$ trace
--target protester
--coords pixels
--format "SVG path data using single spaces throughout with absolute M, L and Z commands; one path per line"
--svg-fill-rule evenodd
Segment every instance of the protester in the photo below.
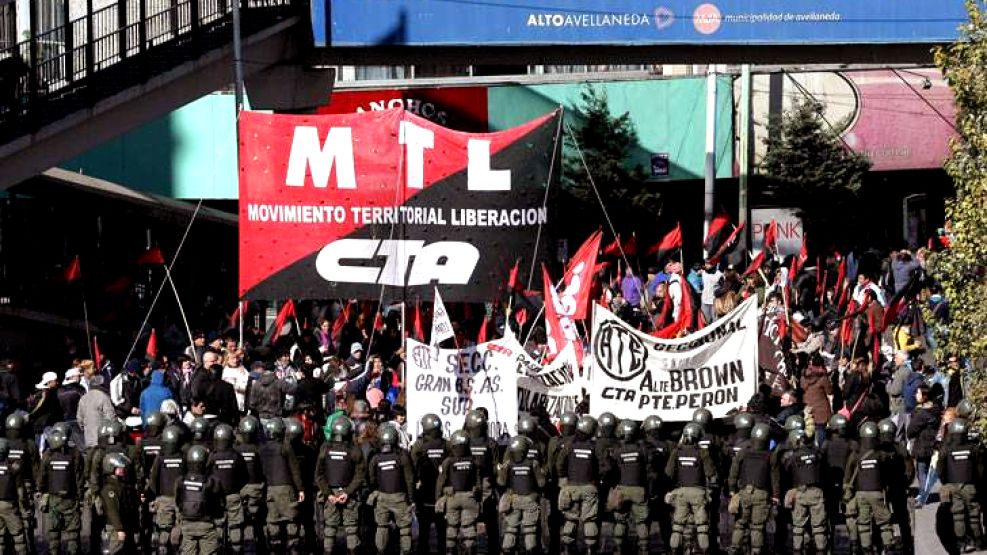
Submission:
M 233 386 L 237 402 L 239 413 L 245 412 L 245 396 L 247 387 L 249 380 L 249 373 L 242 363 L 244 355 L 242 350 L 238 348 L 234 348 L 234 350 L 227 350 L 224 360 L 223 369 L 221 379 Z
M 162 403 L 167 400 L 172 399 L 172 392 L 165 384 L 165 372 L 161 370 L 154 370 L 151 375 L 150 383 L 147 388 L 142 391 L 140 398 L 140 414 L 143 425 L 147 426 L 147 419 L 152 413 L 160 411 Z
M 56 372 L 49 372 L 44 373 L 39 383 L 35 387 L 35 393 L 28 399 L 29 413 L 29 421 L 33 427 L 35 440 L 40 450 L 44 444 L 43 437 L 55 423 L 65 421 L 64 414 L 58 396 L 58 389 L 59 383 Z
M 103 376 L 95 375 L 89 379 L 89 391 L 80 399 L 77 411 L 77 421 L 84 434 L 85 450 L 96 446 L 100 427 L 116 419 L 116 412 L 107 390 L 103 384 Z

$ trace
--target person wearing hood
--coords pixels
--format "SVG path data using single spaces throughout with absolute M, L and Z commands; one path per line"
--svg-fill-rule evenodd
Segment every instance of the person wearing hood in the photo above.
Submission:
M 85 449 L 97 446 L 98 440 L 98 432 L 100 427 L 116 419 L 116 412 L 105 387 L 102 376 L 96 375 L 89 380 L 89 390 L 79 401 L 77 412 L 77 421 L 84 434 Z
M 135 416 L 140 414 L 140 398 L 143 387 L 141 382 L 142 364 L 139 359 L 131 359 L 124 365 L 124 370 L 115 376 L 110 383 L 110 396 L 120 418 L 125 418 L 129 416 Z
M 139 406 L 142 422 L 146 427 L 147 422 L 147 418 L 151 413 L 159 411 L 163 402 L 169 399 L 173 399 L 172 391 L 165 384 L 165 372 L 161 370 L 156 370 L 151 373 L 151 381 L 147 388 L 141 393 Z
M 282 415 L 282 405 L 284 397 L 293 393 L 294 388 L 287 382 L 278 379 L 272 367 L 266 367 L 260 378 L 251 385 L 248 403 L 248 409 L 259 418 L 263 427 L 266 422 Z

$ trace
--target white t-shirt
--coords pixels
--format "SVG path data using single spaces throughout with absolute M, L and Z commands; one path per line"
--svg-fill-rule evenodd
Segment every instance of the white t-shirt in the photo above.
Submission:
M 249 379 L 249 373 L 243 366 L 234 368 L 228 367 L 224 367 L 222 375 L 222 380 L 232 385 L 234 389 L 238 405 L 238 408 L 241 413 L 245 411 L 245 394 Z

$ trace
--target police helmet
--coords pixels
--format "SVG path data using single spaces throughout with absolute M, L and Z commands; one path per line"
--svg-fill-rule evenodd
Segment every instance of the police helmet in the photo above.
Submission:
M 193 440 L 198 441 L 204 441 L 210 437 L 211 426 L 209 421 L 203 417 L 196 417 L 192 422 L 190 427 L 193 435 Z
M 59 431 L 67 437 L 71 436 L 71 428 L 67 422 L 56 422 L 52 427 L 52 431 Z
M 957 404 L 956 409 L 956 416 L 959 418 L 967 419 L 971 417 L 975 412 L 976 408 L 974 404 L 968 399 L 963 399 Z
M 659 416 L 655 415 L 651 415 L 646 417 L 642 425 L 643 430 L 647 434 L 657 433 L 661 429 L 663 422 Z
M 576 431 L 587 437 L 594 437 L 597 431 L 597 421 L 592 416 L 584 415 L 579 418 L 576 427 Z
M 451 451 L 458 456 L 462 456 L 468 453 L 470 440 L 468 434 L 462 430 L 458 430 L 452 434 L 449 441 Z
M 865 422 L 860 426 L 859 433 L 860 438 L 863 439 L 865 438 L 872 439 L 877 437 L 879 433 L 878 425 L 873 422 Z
M 518 421 L 518 433 L 522 435 L 529 436 L 535 433 L 537 427 L 537 423 L 534 418 L 527 416 L 521 416 Z
M 66 445 L 67 439 L 66 435 L 61 432 L 57 430 L 52 430 L 47 436 L 47 442 L 48 446 L 54 449 L 60 449 Z
M 804 429 L 796 428 L 789 430 L 788 439 L 790 445 L 795 446 L 799 446 L 804 445 L 807 436 Z
M 947 431 L 948 434 L 954 436 L 965 437 L 968 431 L 969 426 L 966 420 L 961 418 L 955 418 L 949 425 Z
M 99 429 L 99 436 L 104 439 L 106 443 L 112 445 L 122 441 L 125 431 L 125 427 L 118 420 L 111 420 Z
M 430 432 L 441 431 L 443 424 L 439 416 L 430 413 L 425 415 L 421 419 L 422 432 L 429 435 Z
M 348 417 L 342 416 L 338 416 L 333 421 L 331 427 L 329 440 L 335 442 L 343 443 L 351 440 L 353 432 L 353 423 Z
M 304 433 L 304 425 L 296 418 L 292 417 L 284 418 L 285 428 L 285 435 L 288 441 L 290 442 L 302 437 Z
M 897 432 L 897 427 L 895 423 L 890 419 L 885 418 L 878 422 L 879 435 L 883 437 L 888 437 L 893 438 Z
M 618 423 L 616 416 L 609 412 L 605 412 L 599 415 L 598 422 L 600 437 L 612 437 L 616 430 Z
M 146 425 L 147 432 L 151 437 L 157 436 L 168 422 L 166 417 L 163 413 L 156 411 L 150 414 L 147 418 Z
M 560 418 L 560 430 L 563 435 L 574 433 L 579 419 L 578 414 L 571 412 L 564 412 Z
M 229 448 L 232 444 L 234 437 L 234 431 L 232 427 L 224 423 L 220 423 L 213 429 L 213 433 L 212 435 L 214 447 L 218 450 L 223 450 Z
M 746 412 L 742 412 L 735 415 L 733 421 L 734 427 L 738 430 L 744 430 L 751 429 L 754 425 L 754 418 L 752 414 Z
M 246 415 L 240 421 L 237 430 L 245 442 L 250 442 L 254 441 L 260 424 L 256 417 L 250 415 Z
M 637 421 L 628 419 L 625 419 L 620 422 L 619 429 L 620 436 L 626 441 L 632 441 L 637 439 L 640 427 Z
M 526 457 L 533 444 L 531 440 L 527 437 L 518 435 L 512 438 L 508 446 L 508 453 L 512 461 L 516 463 L 523 461 Z
M 13 413 L 6 418 L 5 425 L 5 430 L 19 432 L 27 423 L 27 419 L 22 413 Z
M 116 452 L 107 453 L 103 458 L 102 465 L 103 474 L 111 475 L 115 474 L 118 469 L 128 469 L 131 463 L 130 459 L 122 453 Z
M 805 430 L 805 421 L 802 415 L 790 415 L 785 421 L 784 426 L 787 431 L 791 431 L 796 429 Z
M 487 417 L 482 411 L 476 410 L 471 410 L 467 415 L 465 425 L 465 429 L 472 431 L 485 431 L 487 427 Z
M 770 439 L 771 434 L 769 425 L 765 423 L 758 423 L 752 428 L 751 435 L 752 441 L 762 447 L 766 445 Z
M 692 417 L 692 422 L 701 425 L 704 429 L 709 426 L 713 419 L 712 414 L 708 409 L 701 408 L 695 410 Z
M 280 441 L 285 437 L 285 425 L 283 420 L 278 417 L 270 419 L 264 423 L 264 430 L 269 439 Z
M 841 434 L 845 432 L 848 425 L 848 419 L 844 415 L 837 413 L 832 416 L 829 420 L 827 424 L 827 429 L 834 431 Z
M 166 446 L 171 446 L 176 447 L 182 443 L 184 432 L 179 426 L 169 425 L 162 431 L 161 438 L 162 443 Z
M 398 432 L 394 426 L 389 424 L 384 424 L 378 430 L 378 439 L 381 447 L 393 449 L 398 445 Z
M 193 445 L 187 450 L 185 457 L 185 461 L 190 471 L 197 472 L 204 472 L 209 456 L 209 451 L 204 445 Z
M 690 422 L 683 428 L 681 439 L 682 443 L 689 445 L 694 444 L 703 437 L 703 426 L 695 422 Z

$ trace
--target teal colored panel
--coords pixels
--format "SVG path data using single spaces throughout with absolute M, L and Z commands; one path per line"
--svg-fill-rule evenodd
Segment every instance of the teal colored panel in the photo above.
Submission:
M 178 198 L 237 199 L 238 187 L 236 164 L 236 134 L 234 96 L 226 94 L 212 94 L 188 104 L 166 116 L 135 129 L 60 166 L 65 169 L 79 172 L 118 183 L 136 190 Z
M 606 91 L 612 114 L 616 116 L 629 112 L 640 140 L 631 155 L 631 162 L 649 168 L 652 153 L 668 153 L 670 165 L 669 180 L 702 178 L 705 165 L 706 78 L 680 78 L 673 79 L 595 83 L 591 85 Z M 521 124 L 562 105 L 566 112 L 566 122 L 573 127 L 580 125 L 580 94 L 587 85 L 582 83 L 491 87 L 488 96 L 489 100 L 488 117 L 491 130 L 500 130 Z M 732 176 L 733 158 L 732 96 L 730 76 L 718 78 L 717 103 L 717 177 Z

